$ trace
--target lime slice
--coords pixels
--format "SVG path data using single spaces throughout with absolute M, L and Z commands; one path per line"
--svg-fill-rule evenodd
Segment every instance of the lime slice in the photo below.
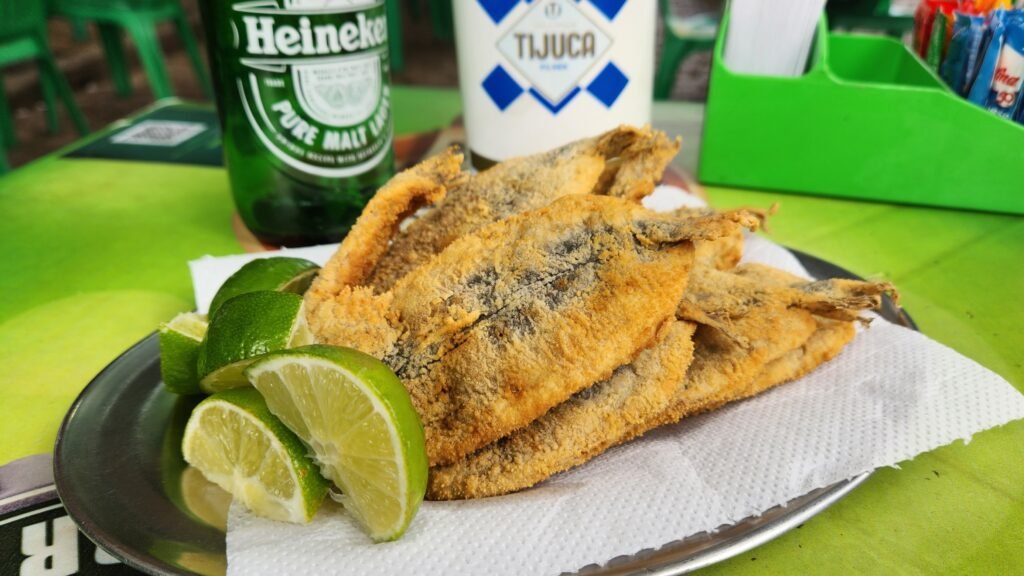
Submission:
M 207 319 L 205 315 L 187 312 L 178 315 L 169 322 L 159 327 L 160 365 L 162 378 L 168 391 L 178 394 L 195 394 L 200 392 L 197 364 L 201 343 L 207 331 Z
M 422 424 L 403 385 L 387 366 L 375 358 L 355 350 L 321 345 L 315 345 L 269 354 L 254 363 L 245 371 L 251 382 L 264 397 L 270 410 L 311 448 L 323 474 L 342 491 L 339 500 L 375 541 L 395 540 L 403 534 L 417 511 L 425 494 L 428 469 Z
M 231 494 L 211 482 L 195 467 L 187 466 L 181 474 L 180 485 L 182 499 L 187 511 L 204 523 L 226 532 L 228 511 L 232 498 Z
M 259 291 L 276 291 L 303 294 L 309 286 L 319 270 L 319 265 L 305 259 L 290 257 L 273 257 L 254 260 L 244 265 L 223 283 L 212 300 L 209 309 L 211 319 L 217 310 L 228 300 L 241 294 Z
M 271 414 L 259 393 L 250 388 L 217 393 L 202 401 L 194 410 L 186 426 L 182 442 L 182 450 L 185 460 L 212 482 L 230 493 L 256 514 L 276 520 L 303 523 L 310 521 L 322 502 L 329 486 L 306 455 L 307 450 L 298 438 Z
M 314 339 L 306 322 L 302 297 L 292 293 L 263 291 L 243 294 L 226 301 L 212 320 L 198 357 L 198 371 L 201 389 L 211 393 L 242 386 L 248 386 L 248 382 L 242 372 L 255 358 L 268 352 L 313 343 Z

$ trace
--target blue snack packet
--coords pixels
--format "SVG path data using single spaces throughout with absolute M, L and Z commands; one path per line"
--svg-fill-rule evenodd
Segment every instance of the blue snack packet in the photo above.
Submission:
M 1003 41 L 998 50 L 988 87 L 980 104 L 985 108 L 1003 117 L 1011 119 L 1015 118 L 1019 106 L 1022 83 L 1024 76 L 1024 22 L 1007 20 L 1003 34 Z M 986 64 L 993 50 L 991 48 L 986 57 Z M 979 82 L 983 79 L 979 72 Z M 973 97 L 977 90 L 972 90 Z M 976 82 L 975 89 L 980 86 Z
M 1007 24 L 1010 19 L 1008 12 L 1002 9 L 992 10 L 989 18 L 988 27 L 980 64 L 976 75 L 967 95 L 968 100 L 980 106 L 985 107 L 989 97 L 996 68 L 1003 47 Z
M 984 16 L 979 15 L 977 16 L 971 16 L 972 20 L 969 28 L 967 44 L 965 51 L 965 60 L 962 83 L 960 93 L 962 96 L 966 97 L 972 85 L 978 71 L 983 54 L 984 42 L 986 38 L 987 27 L 985 21 Z
M 985 33 L 985 16 L 954 12 L 954 25 L 946 58 L 941 65 L 940 72 L 941 77 L 954 92 L 960 95 L 965 95 L 974 76 Z

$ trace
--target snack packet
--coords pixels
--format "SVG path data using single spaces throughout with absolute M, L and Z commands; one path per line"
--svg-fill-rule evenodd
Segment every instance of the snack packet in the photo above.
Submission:
M 922 0 L 916 9 L 914 15 L 913 37 L 912 41 L 914 50 L 923 58 L 927 58 L 931 35 L 936 14 L 943 5 L 948 8 L 950 15 L 952 10 L 958 9 L 959 5 L 956 0 Z
M 970 2 L 979 13 L 984 14 L 999 9 L 1007 10 L 1012 8 L 1012 4 L 1011 0 L 974 0 Z
M 983 49 L 987 35 L 987 28 L 984 16 L 980 15 L 971 15 L 971 20 L 967 34 L 968 37 L 964 55 L 964 65 L 962 83 L 958 93 L 966 98 L 976 76 L 984 53 Z
M 1020 107 L 1022 83 L 1024 76 L 1024 26 L 1008 25 L 1005 42 L 996 66 L 992 85 L 986 107 L 1001 116 L 1012 119 L 1016 116 Z
M 952 31 L 953 17 L 953 9 L 949 6 L 944 5 L 939 7 L 938 11 L 935 13 L 926 54 L 926 62 L 933 70 L 938 71 L 944 59 Z
M 961 96 L 965 94 L 973 78 L 985 30 L 985 20 L 983 16 L 955 11 L 954 16 L 954 26 L 946 57 L 943 61 L 940 68 L 940 76 L 953 91 Z
M 1020 13 L 1008 13 L 1004 15 L 993 13 L 990 24 L 992 35 L 985 52 L 984 58 L 968 97 L 970 101 L 1006 118 L 1015 119 L 1020 101 L 1020 94 L 1024 72 L 1024 17 Z

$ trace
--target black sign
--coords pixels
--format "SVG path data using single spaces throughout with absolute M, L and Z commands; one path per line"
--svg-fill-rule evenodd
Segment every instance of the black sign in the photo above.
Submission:
M 188 164 L 219 167 L 223 165 L 220 132 L 216 111 L 209 107 L 180 103 L 169 103 L 153 109 L 114 127 L 106 133 L 65 154 L 65 158 L 86 158 Z

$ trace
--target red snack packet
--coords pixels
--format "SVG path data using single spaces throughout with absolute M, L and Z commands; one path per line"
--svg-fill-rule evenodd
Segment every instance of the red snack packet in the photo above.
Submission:
M 922 58 L 926 58 L 930 41 L 931 34 L 934 23 L 936 11 L 943 8 L 950 16 L 953 10 L 958 9 L 960 3 L 955 0 L 922 0 L 915 11 L 914 15 L 913 48 Z M 951 34 L 951 27 L 947 33 Z

